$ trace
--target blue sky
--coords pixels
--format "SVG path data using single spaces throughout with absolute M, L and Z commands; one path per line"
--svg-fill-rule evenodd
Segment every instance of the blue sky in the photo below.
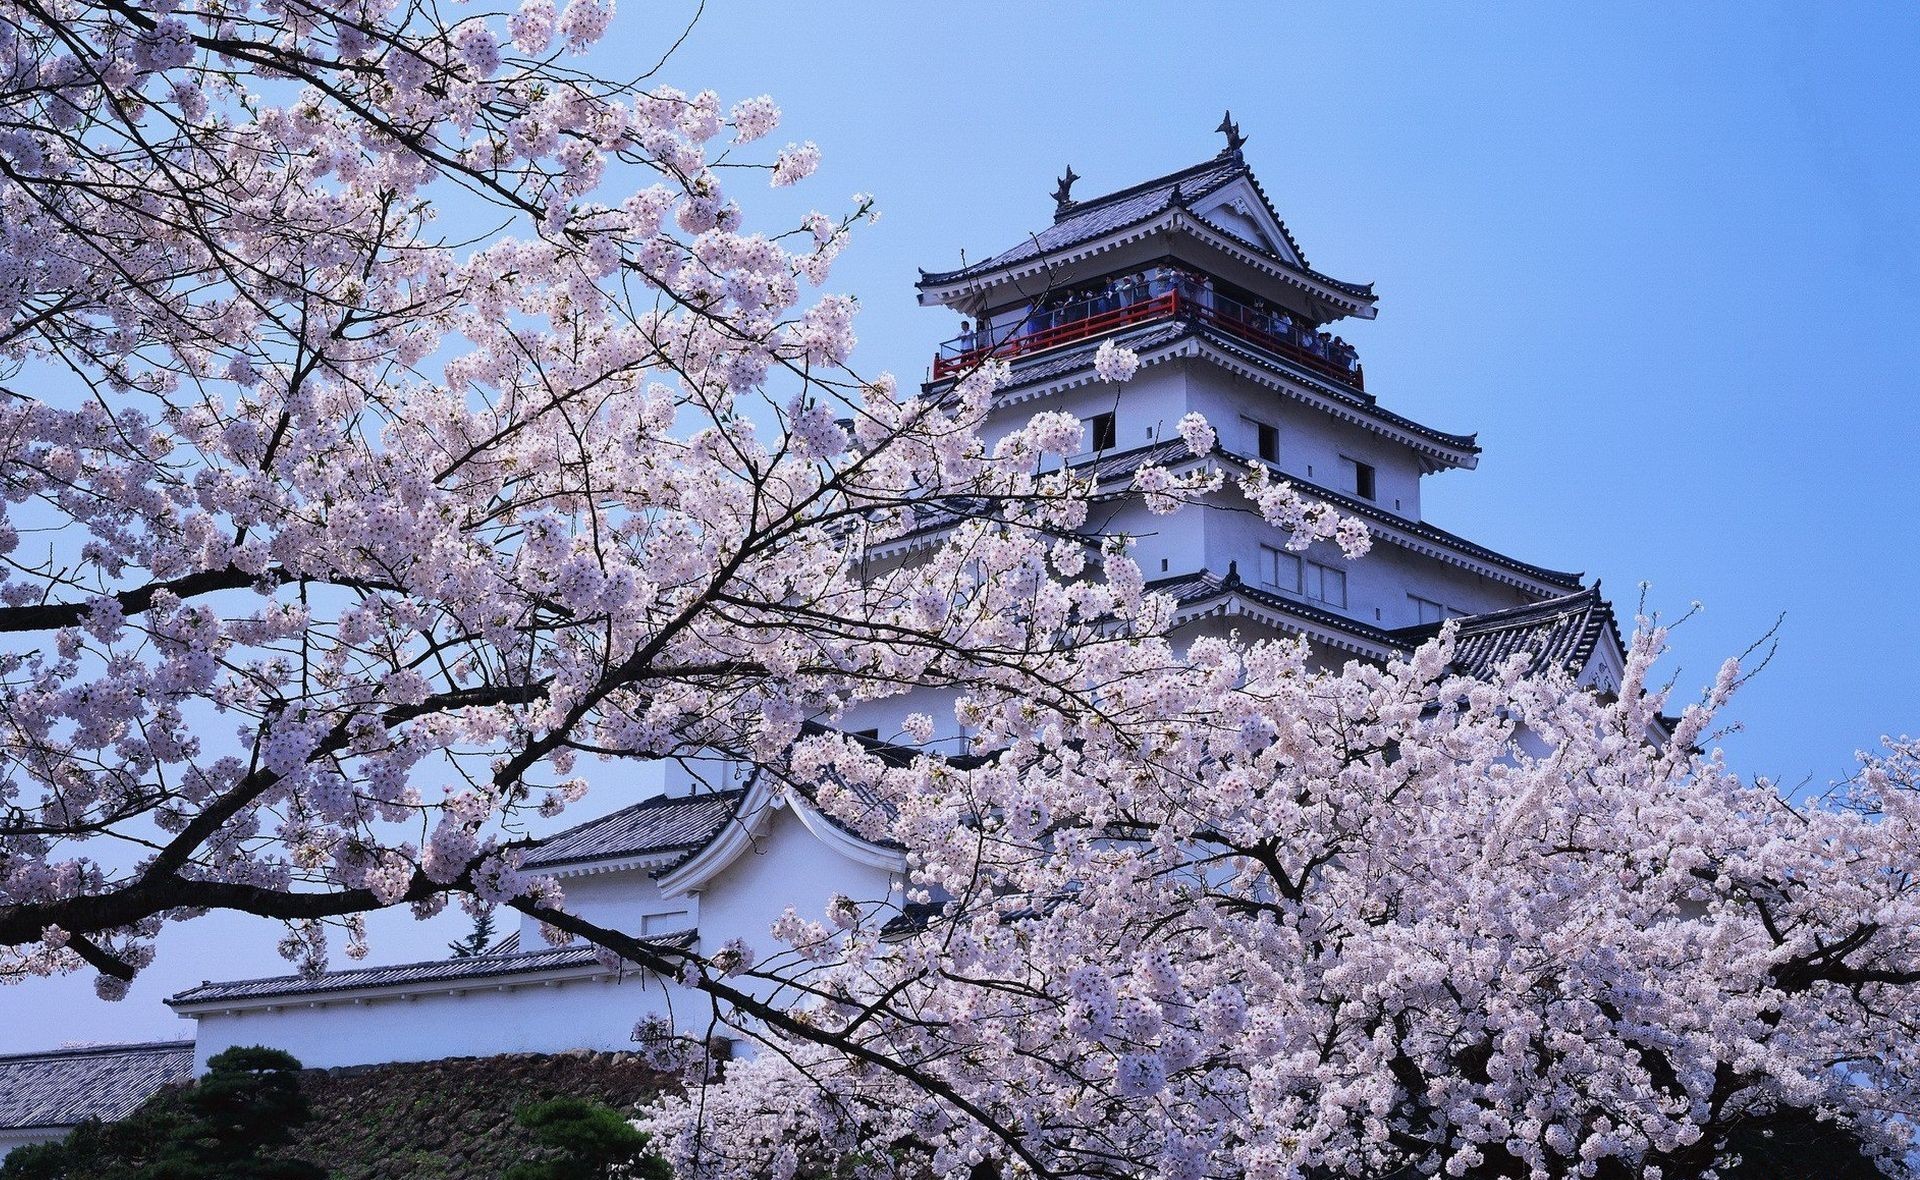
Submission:
M 1343 327 L 1383 404 L 1443 429 L 1480 432 L 1482 466 L 1428 480 L 1427 518 L 1528 561 L 1595 575 L 1630 614 L 1643 578 L 1664 614 L 1706 604 L 1676 635 L 1672 667 L 1690 690 L 1784 615 L 1778 656 L 1730 711 L 1746 728 L 1724 741 L 1736 768 L 1818 787 L 1848 772 L 1854 750 L 1920 725 L 1920 625 L 1911 606 L 1920 572 L 1920 254 L 1919 7 L 1831 4 L 1520 6 L 1013 3 L 821 5 L 714 0 L 661 79 L 734 99 L 770 91 L 787 112 L 780 136 L 816 139 L 826 156 L 817 179 L 758 207 L 774 216 L 872 191 L 885 212 L 839 263 L 832 286 L 862 298 L 860 364 L 917 378 L 955 317 L 913 303 L 914 272 L 992 253 L 1048 222 L 1054 178 L 1071 162 L 1087 196 L 1200 160 L 1221 146 L 1212 129 L 1229 106 L 1249 137 L 1247 156 L 1316 268 L 1378 286 L 1380 319 Z M 38 981 L 0 995 L 0 1050 L 184 1032 L 158 999 L 203 978 L 278 973 L 272 925 L 211 917 L 163 939 L 161 960 L 119 1006 L 95 1002 L 86 980 Z M 630 2 L 593 65 L 626 73 L 653 61 L 693 10 L 692 0 Z M 458 923 L 419 929 L 400 919 L 377 926 L 376 958 L 436 957 Z

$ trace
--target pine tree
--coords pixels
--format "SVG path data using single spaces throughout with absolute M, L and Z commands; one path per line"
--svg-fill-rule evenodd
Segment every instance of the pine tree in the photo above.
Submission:
M 495 927 L 491 907 L 479 911 L 475 917 L 472 931 L 464 938 L 447 944 L 453 958 L 457 959 L 477 956 L 486 953 L 494 941 Z
M 283 1051 L 257 1046 L 228 1048 L 208 1061 L 208 1072 L 187 1094 L 185 1104 L 189 1119 L 174 1142 L 166 1145 L 155 1162 L 136 1173 L 136 1180 L 327 1180 L 326 1169 L 303 1160 L 273 1157 L 267 1153 L 291 1143 L 295 1129 L 310 1118 L 310 1107 L 299 1087 L 300 1062 Z
M 517 1164 L 505 1171 L 503 1180 L 604 1180 L 615 1175 L 635 1180 L 669 1180 L 671 1172 L 664 1159 L 646 1151 L 651 1137 L 635 1128 L 619 1111 L 603 1104 L 565 1096 L 522 1107 L 515 1114 L 520 1123 L 531 1130 L 537 1143 L 554 1154 L 542 1160 Z

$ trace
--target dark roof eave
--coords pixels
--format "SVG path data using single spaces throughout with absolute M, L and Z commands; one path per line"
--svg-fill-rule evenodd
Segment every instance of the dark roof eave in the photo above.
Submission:
M 1086 346 L 1111 337 L 1121 341 L 1128 333 L 1145 336 L 1174 322 L 1181 325 L 1179 331 L 1144 348 L 1163 349 L 1196 338 L 1260 363 L 1286 364 L 1288 375 L 1305 381 L 1317 392 L 1392 427 L 1465 456 L 1478 456 L 1482 451 L 1475 434 L 1458 435 L 1432 428 L 1379 406 L 1376 399 L 1367 394 L 1346 390 L 1283 357 L 1247 353 L 1248 344 L 1191 320 L 1159 320 L 1085 338 L 1052 350 L 1040 351 L 1020 360 L 1064 360 L 1083 350 L 1086 354 L 1085 364 L 1091 366 L 1092 349 Z M 1037 374 L 1014 374 L 1009 382 L 995 391 L 996 398 L 1062 378 L 1063 372 L 1043 371 Z M 924 383 L 923 388 L 935 394 L 958 382 L 957 376 Z
M 1081 238 L 1071 239 L 1035 253 L 1004 261 L 999 256 L 952 271 L 940 272 L 920 271 L 914 288 L 923 294 L 920 302 L 926 306 L 940 301 L 923 297 L 930 292 L 979 279 L 997 272 L 1044 263 L 1049 258 L 1078 248 L 1101 237 L 1136 230 L 1160 218 L 1171 218 L 1172 209 L 1158 209 L 1128 222 L 1100 229 Z M 1283 270 L 1324 286 L 1355 301 L 1356 307 L 1370 309 L 1379 301 L 1373 283 L 1356 283 L 1336 278 L 1308 267 L 1295 265 L 1279 255 L 1211 222 L 1196 218 L 1211 232 Z
M 262 1003 L 297 997 L 309 997 L 424 987 L 457 989 L 476 981 L 590 968 L 605 970 L 591 945 L 570 945 L 506 954 L 473 956 L 465 959 L 430 960 L 382 967 L 356 968 L 313 975 L 290 975 L 205 983 L 164 999 L 164 1003 L 177 1009 L 209 1005 Z M 668 948 L 686 949 L 697 939 L 697 931 L 680 931 L 644 940 Z

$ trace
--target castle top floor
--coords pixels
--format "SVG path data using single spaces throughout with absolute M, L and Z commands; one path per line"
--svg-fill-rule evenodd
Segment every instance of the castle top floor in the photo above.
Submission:
M 993 322 L 1055 296 L 1163 263 L 1201 277 L 1249 306 L 1260 304 L 1314 329 L 1344 317 L 1374 318 L 1377 300 L 1370 285 L 1344 281 L 1314 270 L 1242 157 L 1241 136 L 1229 117 L 1221 126 L 1229 146 L 1210 160 L 1103 195 L 1082 200 L 1070 194 L 1075 175 L 1070 167 L 1056 190 L 1054 223 L 1024 241 L 985 260 L 945 272 L 922 272 L 917 286 L 922 304 L 948 306 L 975 320 Z

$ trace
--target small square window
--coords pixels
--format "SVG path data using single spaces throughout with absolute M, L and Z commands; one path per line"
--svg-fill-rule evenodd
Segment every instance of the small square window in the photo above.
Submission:
M 1097 451 L 1109 450 L 1116 446 L 1117 437 L 1115 413 L 1109 412 L 1095 415 L 1087 420 L 1090 430 L 1092 450 Z
M 689 910 L 676 910 L 660 913 L 647 914 L 642 917 L 640 935 L 646 937 L 686 931 L 692 928 Z

